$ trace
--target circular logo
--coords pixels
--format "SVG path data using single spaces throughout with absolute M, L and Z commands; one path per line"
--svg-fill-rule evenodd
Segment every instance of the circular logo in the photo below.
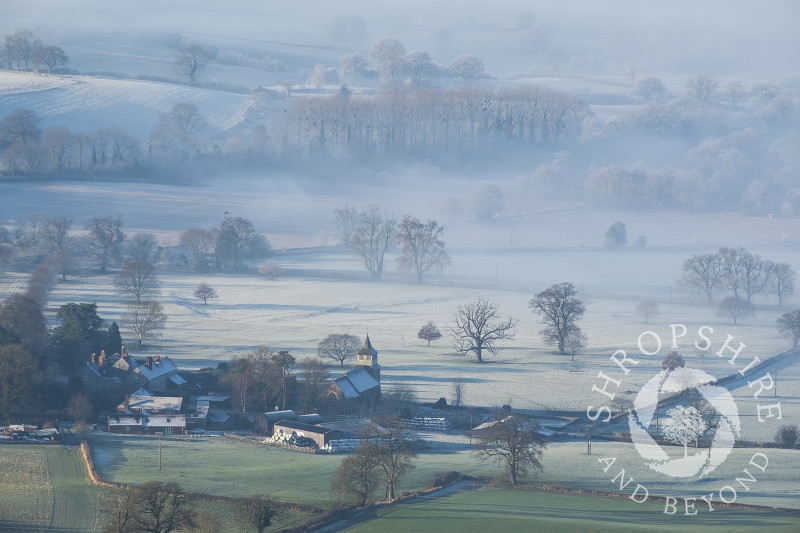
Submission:
M 728 390 L 719 386 L 711 385 L 717 379 L 699 369 L 680 367 L 670 371 L 665 370 L 651 378 L 643 387 L 635 399 L 629 422 L 631 437 L 636 449 L 651 469 L 672 477 L 686 478 L 697 475 L 701 477 L 710 473 L 728 457 L 741 430 L 737 406 Z M 709 449 L 690 453 L 689 444 L 693 443 L 709 429 L 708 417 L 693 406 L 678 405 L 666 411 L 667 417 L 659 420 L 661 430 L 666 440 L 683 445 L 683 457 L 673 457 L 653 439 L 648 430 L 658 412 L 658 402 L 660 394 L 677 394 L 694 387 L 715 413 L 714 437 Z

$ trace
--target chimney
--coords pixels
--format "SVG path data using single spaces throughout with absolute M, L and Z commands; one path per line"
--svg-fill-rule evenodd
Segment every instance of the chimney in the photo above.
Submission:
M 126 411 L 129 407 L 129 395 L 127 395 L 125 397 L 124 408 Z
M 152 364 L 153 360 L 151 356 L 147 356 L 149 357 L 146 357 L 145 365 L 148 369 L 152 369 Z
M 154 357 L 154 361 L 157 363 L 160 362 L 160 355 L 155 355 Z
M 103 367 L 105 359 L 105 358 L 102 354 L 99 359 L 98 363 L 100 367 Z
M 95 353 L 92 353 L 91 356 L 91 362 L 94 363 L 95 363 Z
M 122 358 L 126 358 L 127 356 L 127 351 L 126 353 L 125 349 L 123 345 L 121 348 L 121 354 Z

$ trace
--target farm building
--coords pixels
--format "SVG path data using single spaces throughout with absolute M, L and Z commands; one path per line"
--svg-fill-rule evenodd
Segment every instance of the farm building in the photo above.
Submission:
M 166 435 L 173 435 L 184 434 L 186 429 L 186 422 L 184 414 L 115 414 L 108 417 L 108 431 L 112 433 L 133 434 L 155 434 L 160 433 Z
M 352 434 L 347 433 L 334 429 L 306 423 L 289 420 L 285 420 L 274 424 L 274 435 L 284 435 L 289 436 L 293 434 L 312 439 L 316 444 L 318 448 L 323 448 L 331 441 L 353 437 Z
M 114 354 L 108 357 L 103 350 L 98 358 L 93 353 L 91 359 L 86 365 L 82 373 L 85 378 L 90 389 L 95 392 L 105 391 L 118 392 L 127 392 L 142 388 L 152 393 L 156 392 L 181 391 L 187 382 L 178 373 L 177 367 L 168 357 L 156 356 L 149 356 L 142 360 L 138 360 L 128 354 L 123 346 L 121 354 Z
M 118 405 L 116 409 L 118 413 L 123 413 L 127 414 L 140 413 L 161 414 L 176 413 L 181 412 L 183 397 L 159 396 L 154 396 L 144 389 L 140 389 L 130 395 L 126 395 L 125 401 Z
M 347 372 L 342 376 L 332 380 L 326 392 L 329 407 L 332 412 L 348 412 L 357 411 L 364 407 L 368 408 L 373 406 L 379 401 L 381 393 L 380 382 L 380 372 L 381 368 L 378 362 L 378 352 L 372 347 L 368 334 L 361 349 L 357 354 L 356 368 Z
M 231 415 L 230 402 L 230 396 L 211 393 L 210 394 L 197 397 L 195 401 L 196 405 L 194 412 L 187 417 L 187 425 L 191 429 L 195 428 L 208 429 L 218 429 L 222 430 L 232 428 L 233 419 Z
M 260 434 L 269 435 L 273 434 L 275 424 L 285 420 L 297 421 L 308 424 L 315 424 L 322 421 L 322 417 L 318 414 L 297 415 L 293 410 L 282 410 L 269 412 L 255 414 L 255 432 Z

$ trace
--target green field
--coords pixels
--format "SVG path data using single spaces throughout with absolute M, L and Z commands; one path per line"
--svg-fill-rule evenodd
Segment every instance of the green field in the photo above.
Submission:
M 162 467 L 159 471 L 159 439 L 145 436 L 121 436 L 98 432 L 91 436 L 92 451 L 100 474 L 109 481 L 136 484 L 151 480 L 178 481 L 187 491 L 219 494 L 233 497 L 264 493 L 285 501 L 328 507 L 332 505 L 329 488 L 333 473 L 342 460 L 342 455 L 308 455 L 276 447 L 221 438 L 190 439 L 173 437 L 161 439 Z M 585 455 L 585 444 L 574 442 L 550 444 L 543 457 L 544 470 L 527 482 L 573 488 L 610 492 L 618 491 L 618 483 L 610 481 L 624 467 L 627 477 L 646 486 L 652 495 L 677 495 L 697 498 L 735 482 L 757 450 L 736 448 L 723 465 L 713 472 L 712 476 L 687 485 L 682 479 L 659 478 L 642 463 L 631 444 L 598 441 L 593 444 L 593 456 Z M 769 466 L 747 492 L 741 490 L 736 503 L 795 508 L 800 507 L 800 480 L 796 467 L 800 452 L 793 450 L 770 449 L 762 450 L 769 458 Z M 457 471 L 472 476 L 505 479 L 501 465 L 478 462 L 469 450 L 446 453 L 420 453 L 413 469 L 402 481 L 398 492 L 421 489 L 438 473 Z M 618 457 L 617 461 L 606 474 L 598 460 L 602 457 Z
M 105 499 L 118 489 L 97 486 L 90 483 L 85 464 L 78 448 L 70 449 L 53 445 L 2 445 L 0 449 L 0 531 L 25 532 L 37 532 L 42 531 L 86 533 L 101 531 L 105 518 L 101 512 Z M 195 509 L 213 514 L 220 523 L 219 533 L 239 533 L 243 531 L 234 504 L 195 500 L 191 503 Z M 285 510 L 274 520 L 272 530 L 301 522 L 308 518 L 309 513 L 291 510 Z
M 429 530 L 439 533 L 454 532 L 461 533 L 472 532 L 545 531 L 549 533 L 582 531 L 597 532 L 631 532 L 650 531 L 675 532 L 694 531 L 731 533 L 764 530 L 772 532 L 797 532 L 800 528 L 800 515 L 729 509 L 717 509 L 712 513 L 699 510 L 697 516 L 671 515 L 665 515 L 663 504 L 651 503 L 637 504 L 625 498 L 611 498 L 571 494 L 561 494 L 538 491 L 499 489 L 483 489 L 436 497 L 422 498 L 410 502 L 366 510 L 353 520 L 353 525 L 337 529 L 355 533 L 379 532 L 385 533 Z
M 78 449 L 66 449 L 62 446 L 4 445 L 0 447 L 0 531 L 62 531 L 89 532 L 98 530 L 98 490 L 89 482 L 84 462 Z
M 326 508 L 331 506 L 330 485 L 333 473 L 341 462 L 343 455 L 310 455 L 267 445 L 246 443 L 226 438 L 161 438 L 161 470 L 159 470 L 159 439 L 153 437 L 112 435 L 105 433 L 93 433 L 90 442 L 99 474 L 108 481 L 137 484 L 152 480 L 179 482 L 187 491 L 217 494 L 236 497 L 261 493 L 276 497 L 283 501 L 307 504 Z M 495 465 L 476 462 L 470 452 L 420 454 L 414 468 L 402 481 L 397 490 L 401 492 L 422 488 L 439 473 L 454 470 L 474 476 L 488 476 L 501 473 Z

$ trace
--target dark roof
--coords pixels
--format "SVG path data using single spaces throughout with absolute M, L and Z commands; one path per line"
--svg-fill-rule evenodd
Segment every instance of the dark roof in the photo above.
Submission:
M 320 426 L 289 420 L 285 420 L 275 424 L 276 428 L 280 427 L 307 432 L 321 434 L 327 434 L 338 430 L 329 428 Z
M 356 355 L 362 355 L 377 356 L 377 351 L 372 347 L 368 334 L 365 339 L 364 343 L 361 349 Z

